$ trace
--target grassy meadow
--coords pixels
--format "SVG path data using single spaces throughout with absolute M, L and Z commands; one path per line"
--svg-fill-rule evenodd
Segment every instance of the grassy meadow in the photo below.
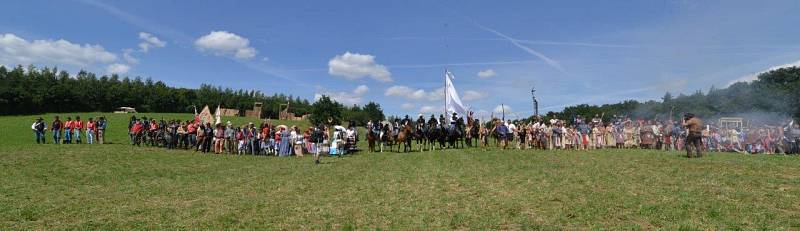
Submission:
M 368 229 L 417 230 L 467 229 L 482 230 L 507 229 L 516 230 L 635 229 L 699 230 L 724 229 L 800 230 L 800 157 L 715 153 L 699 159 L 688 159 L 676 152 L 636 150 L 552 151 L 474 149 L 413 153 L 360 153 L 339 158 L 323 158 L 323 164 L 315 166 L 310 156 L 285 158 L 200 154 L 189 151 L 130 146 L 126 134 L 128 114 L 79 113 L 83 119 L 104 115 L 109 118 L 108 145 L 36 145 L 30 126 L 38 116 L 0 116 L 0 230 L 101 229 L 108 230 L 131 229 L 163 230 L 188 229 L 218 230 L 226 229 L 337 230 Z M 143 114 L 138 116 L 188 119 L 190 114 Z M 249 122 L 247 118 L 225 118 L 237 124 Z M 42 115 L 50 123 L 54 114 Z

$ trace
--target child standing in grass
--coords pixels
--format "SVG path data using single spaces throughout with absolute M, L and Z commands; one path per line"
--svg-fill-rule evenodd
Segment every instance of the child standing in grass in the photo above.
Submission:
M 236 152 L 240 155 L 244 154 L 244 152 L 246 148 L 245 139 L 244 141 L 245 136 L 244 133 L 244 129 L 241 125 L 236 131 L 236 138 L 238 145 L 238 152 Z
M 53 134 L 53 138 L 54 144 L 60 144 L 61 142 L 61 131 L 63 128 L 63 124 L 61 120 L 60 122 L 59 116 L 55 116 L 55 118 L 53 122 L 51 127 L 51 131 Z
M 93 144 L 95 137 L 94 135 L 96 130 L 96 125 L 92 118 L 91 117 L 88 120 L 87 124 L 86 122 L 86 130 L 87 144 Z
M 67 119 L 65 123 L 64 124 L 64 144 L 71 144 L 72 138 L 72 131 L 73 123 L 71 119 L 71 117 L 67 117 Z
M 81 120 L 80 116 L 76 116 L 76 119 L 73 123 L 74 141 L 75 139 L 76 144 L 78 144 L 82 143 L 81 138 L 81 133 L 83 129 L 83 123 Z

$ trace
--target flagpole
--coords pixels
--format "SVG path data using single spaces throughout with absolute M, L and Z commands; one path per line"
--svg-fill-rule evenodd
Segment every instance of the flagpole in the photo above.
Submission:
M 448 75 L 448 71 L 446 67 L 445 69 L 445 73 L 444 77 L 445 77 L 444 85 L 445 85 L 443 89 L 444 93 L 444 116 L 445 120 L 449 120 L 446 118 L 450 118 L 447 115 L 447 103 L 448 99 L 447 95 L 447 91 L 448 85 L 447 87 Z

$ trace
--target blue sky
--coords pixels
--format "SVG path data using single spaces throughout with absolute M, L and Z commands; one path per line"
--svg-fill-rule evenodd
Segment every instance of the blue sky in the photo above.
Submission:
M 677 94 L 706 90 L 712 86 L 723 87 L 734 81 L 752 79 L 754 74 L 780 66 L 800 65 L 800 30 L 796 30 L 800 17 L 800 1 L 383 1 L 90 1 L 31 1 L 4 3 L 4 13 L 0 18 L 0 65 L 32 64 L 54 66 L 73 72 L 83 69 L 102 74 L 117 73 L 123 75 L 149 77 L 180 87 L 197 87 L 203 83 L 235 88 L 256 89 L 270 94 L 279 92 L 313 100 L 317 95 L 327 94 L 346 104 L 380 103 L 388 114 L 416 114 L 442 111 L 441 87 L 445 67 L 456 75 L 455 83 L 466 105 L 485 117 L 504 103 L 515 117 L 531 115 L 530 88 L 535 84 L 542 111 L 559 110 L 568 105 L 612 103 L 627 99 L 657 99 L 667 91 Z

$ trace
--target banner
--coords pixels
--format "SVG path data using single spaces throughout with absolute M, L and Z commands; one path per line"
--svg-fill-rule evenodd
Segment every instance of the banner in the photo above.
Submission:
M 459 114 L 459 116 L 463 116 L 467 115 L 467 111 L 460 99 L 460 98 L 453 84 L 452 79 L 454 78 L 453 74 L 448 71 L 447 70 L 445 74 L 446 80 L 446 89 L 445 87 L 446 94 L 446 110 L 449 115 L 454 112 Z M 449 120 L 450 116 L 446 114 L 446 118 Z

